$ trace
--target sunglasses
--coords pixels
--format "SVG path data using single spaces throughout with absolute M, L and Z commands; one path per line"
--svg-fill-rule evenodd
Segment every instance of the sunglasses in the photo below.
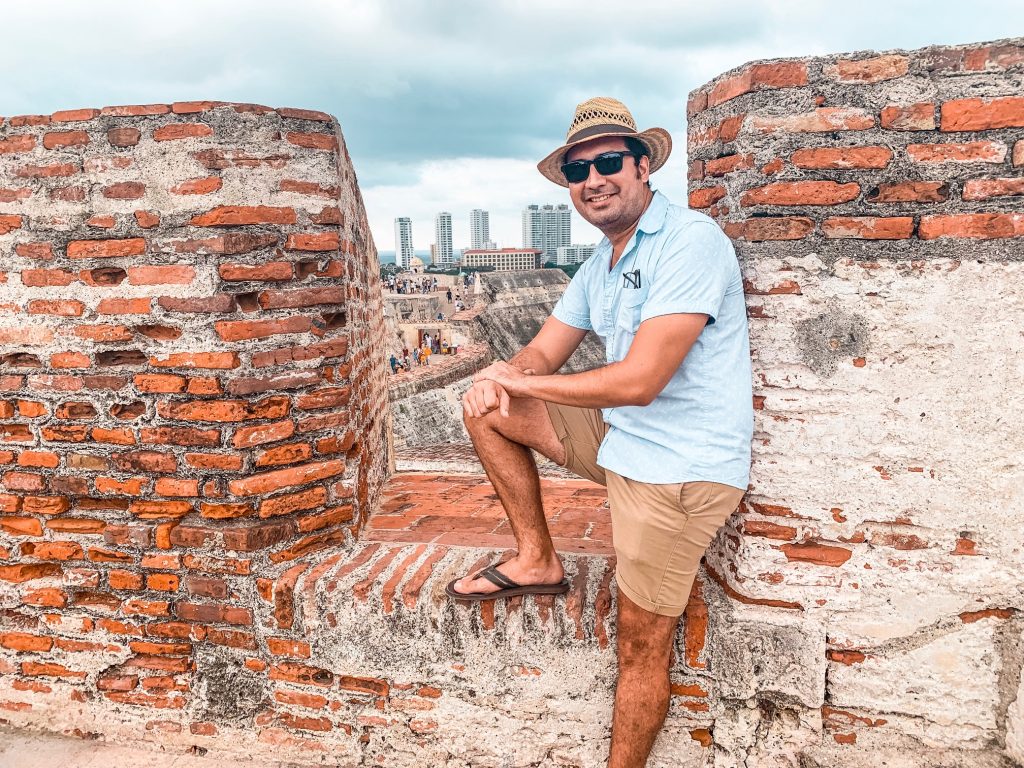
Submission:
M 598 173 L 605 177 L 621 172 L 624 156 L 633 156 L 639 163 L 639 154 L 629 151 L 613 151 L 604 153 L 591 160 L 579 160 L 563 164 L 560 169 L 568 183 L 579 183 L 584 181 L 589 177 L 590 166 L 594 165 Z

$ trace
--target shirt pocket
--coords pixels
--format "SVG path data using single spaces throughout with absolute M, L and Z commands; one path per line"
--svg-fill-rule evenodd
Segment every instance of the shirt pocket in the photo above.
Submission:
M 643 306 L 646 299 L 646 291 L 636 290 L 624 291 L 620 303 L 615 326 L 615 345 L 616 359 L 620 360 L 624 358 L 641 322 L 641 315 Z

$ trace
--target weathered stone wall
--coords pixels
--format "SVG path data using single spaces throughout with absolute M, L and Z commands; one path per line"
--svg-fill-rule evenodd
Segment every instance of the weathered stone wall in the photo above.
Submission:
M 1024 345 L 1019 328 L 1024 306 L 1024 47 L 1020 39 L 983 45 L 752 63 L 731 71 L 693 92 L 689 102 L 690 203 L 717 218 L 736 243 L 748 294 L 757 415 L 752 480 L 744 506 L 708 554 L 708 571 L 734 601 L 731 610 L 713 612 L 708 644 L 721 647 L 723 694 L 735 700 L 770 702 L 793 713 L 791 722 L 777 715 L 773 727 L 789 733 L 792 754 L 817 741 L 819 729 L 857 754 L 887 744 L 992 750 L 1023 760 L 1021 706 L 1022 523 L 1024 434 Z M 741 715 L 752 755 L 765 753 L 764 718 Z M 767 672 L 758 659 L 766 653 L 786 659 L 785 668 Z
M 0 524 L 0 707 L 23 723 L 110 733 L 143 727 L 166 733 L 213 733 L 262 707 L 269 672 L 306 646 L 281 595 L 314 560 L 347 552 L 386 480 L 387 394 L 378 265 L 353 170 L 335 119 L 319 112 L 206 102 L 78 110 L 0 120 Z

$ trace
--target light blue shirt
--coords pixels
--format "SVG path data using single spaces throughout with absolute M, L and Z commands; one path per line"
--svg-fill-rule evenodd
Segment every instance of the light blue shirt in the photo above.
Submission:
M 714 220 L 699 212 L 671 204 L 663 194 L 656 192 L 617 264 L 609 271 L 612 247 L 605 237 L 577 272 L 553 311 L 555 318 L 574 327 L 593 331 L 605 342 L 607 363 L 624 360 L 640 324 L 651 317 L 680 313 L 704 313 L 709 321 L 666 386 L 649 405 L 603 408 L 603 418 L 610 428 L 598 451 L 597 464 L 625 477 L 648 483 L 713 481 L 746 490 L 749 479 L 753 418 L 751 368 L 748 329 L 741 273 L 731 242 Z M 640 288 L 628 287 L 627 278 L 639 271 Z

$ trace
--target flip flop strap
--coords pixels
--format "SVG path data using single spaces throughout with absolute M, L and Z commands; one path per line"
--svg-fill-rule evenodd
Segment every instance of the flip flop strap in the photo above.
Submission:
M 497 570 L 497 566 L 491 566 L 480 572 L 479 576 L 484 578 L 500 588 L 507 589 L 520 587 L 521 585 L 510 579 Z

